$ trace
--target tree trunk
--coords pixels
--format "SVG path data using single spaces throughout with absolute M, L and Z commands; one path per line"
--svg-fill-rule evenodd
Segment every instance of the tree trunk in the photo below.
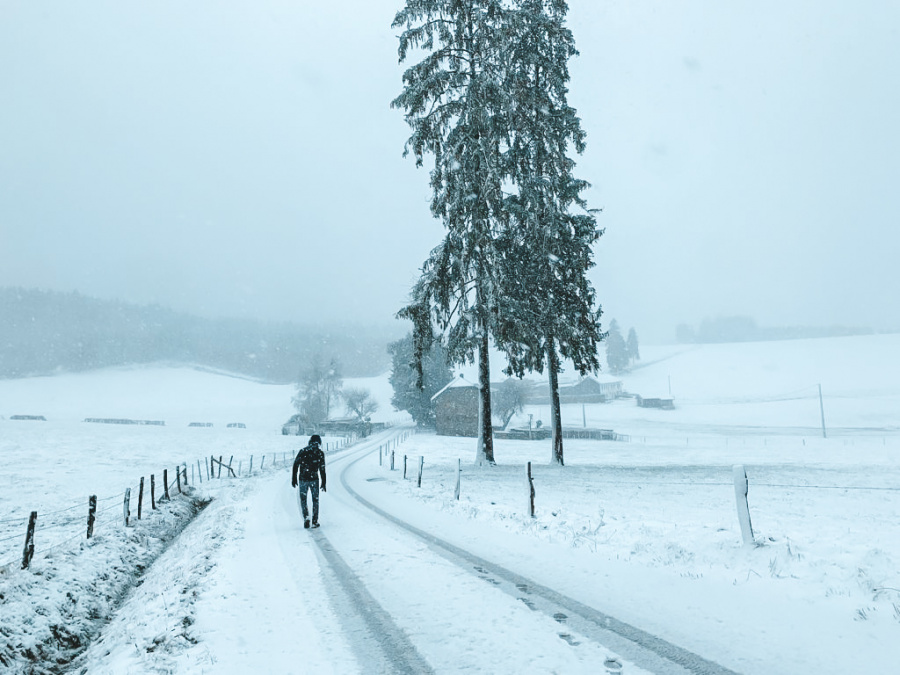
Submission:
M 548 363 L 550 398 L 552 451 L 551 456 L 551 462 L 564 467 L 563 441 L 558 379 L 559 361 L 553 336 L 548 336 Z
M 494 464 L 493 445 L 491 418 L 490 366 L 489 361 L 489 338 L 486 328 L 483 328 L 479 353 L 479 373 L 480 395 L 479 422 L 479 439 L 476 463 L 481 464 L 485 463 Z

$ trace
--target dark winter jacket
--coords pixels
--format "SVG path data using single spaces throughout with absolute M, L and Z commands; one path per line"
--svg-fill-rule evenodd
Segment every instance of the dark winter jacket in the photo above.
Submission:
M 325 455 L 318 443 L 313 443 L 301 449 L 294 460 L 292 474 L 292 485 L 296 486 L 298 481 L 316 481 L 318 477 L 317 474 L 321 474 L 321 487 L 325 490 L 326 482 Z

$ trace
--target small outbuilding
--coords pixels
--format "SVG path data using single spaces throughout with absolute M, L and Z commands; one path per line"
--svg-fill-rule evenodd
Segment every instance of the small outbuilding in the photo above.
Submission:
M 637 395 L 636 397 L 637 407 L 652 408 L 668 410 L 674 410 L 674 398 L 648 398 Z
M 435 410 L 436 431 L 438 435 L 477 437 L 479 432 L 478 428 L 480 387 L 460 376 L 452 380 L 442 389 L 432 396 Z

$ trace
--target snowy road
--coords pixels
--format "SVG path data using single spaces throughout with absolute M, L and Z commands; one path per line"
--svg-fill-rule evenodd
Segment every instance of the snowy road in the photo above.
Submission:
M 390 435 L 383 435 L 328 458 L 329 490 L 321 496 L 320 530 L 304 530 L 296 491 L 290 488 L 289 468 L 247 482 L 224 485 L 219 497 L 154 566 L 84 661 L 90 673 L 156 672 L 183 673 L 309 672 L 345 674 L 364 673 L 625 673 L 629 675 L 735 672 L 603 613 L 597 600 L 607 574 L 583 565 L 573 557 L 554 561 L 550 575 L 541 573 L 530 559 L 535 542 L 512 539 L 494 529 L 422 508 L 386 488 L 377 449 Z
M 560 624 L 553 618 L 532 610 L 472 572 L 471 567 L 451 562 L 418 537 L 403 530 L 361 505 L 347 489 L 347 480 L 367 481 L 354 471 L 354 460 L 371 452 L 364 449 L 331 462 L 331 490 L 323 501 L 323 534 L 345 562 L 347 567 L 331 565 L 330 554 L 321 555 L 333 574 L 341 580 L 340 588 L 331 586 L 333 597 L 349 587 L 365 586 L 370 603 L 377 603 L 377 609 L 352 607 L 350 614 L 340 614 L 355 624 L 355 614 L 388 614 L 435 672 L 597 672 L 597 666 L 606 660 L 609 652 L 592 643 L 573 639 L 571 644 L 560 638 Z M 375 636 L 393 652 L 407 653 L 393 631 L 387 636 Z M 423 672 L 404 659 L 399 663 L 392 661 L 386 672 Z M 322 544 L 327 540 L 313 535 L 313 541 Z M 336 607 L 346 607 L 339 597 Z M 299 523 L 295 510 L 291 516 Z
M 391 474 L 378 463 L 378 445 L 390 437 L 385 435 L 328 457 L 329 490 L 321 496 L 320 530 L 304 530 L 287 465 L 271 475 L 213 485 L 218 497 L 150 570 L 83 661 L 92 675 L 157 672 L 185 674 L 265 672 L 276 673 L 536 673 L 752 673 L 841 672 L 826 666 L 810 666 L 812 656 L 822 663 L 835 651 L 815 651 L 822 638 L 797 601 L 759 592 L 731 593 L 712 582 L 682 579 L 645 570 L 637 577 L 622 570 L 631 567 L 506 531 L 476 519 L 428 507 L 390 488 Z M 784 617 L 793 651 L 779 648 L 777 630 L 766 623 L 775 612 Z
M 465 566 L 452 562 L 424 541 L 362 505 L 346 487 L 354 481 L 368 482 L 355 460 L 377 453 L 377 441 L 329 461 L 329 491 L 322 497 L 321 530 L 310 532 L 302 530 L 294 493 L 282 500 L 282 515 L 300 538 L 306 538 L 316 546 L 326 588 L 362 672 L 482 672 L 486 673 L 521 672 L 594 672 L 610 656 L 607 650 L 591 642 L 574 638 L 554 618 L 530 609 Z M 560 637 L 561 632 L 571 643 Z
M 303 531 L 295 493 L 286 487 L 287 476 L 274 477 L 263 491 L 271 501 L 271 509 L 261 503 L 250 506 L 272 513 L 265 538 L 279 539 L 280 544 L 259 546 L 254 537 L 244 539 L 247 549 L 281 551 L 281 560 L 266 560 L 268 570 L 290 568 L 295 588 L 268 576 L 268 588 L 248 588 L 237 606 L 256 605 L 241 612 L 246 617 L 269 616 L 275 624 L 292 615 L 290 597 L 314 596 L 313 614 L 329 615 L 315 631 L 322 636 L 315 649 L 327 663 L 335 640 L 335 622 L 340 625 L 341 640 L 355 657 L 359 672 L 597 673 L 602 671 L 636 673 L 730 673 L 726 669 L 617 620 L 440 538 L 441 531 L 426 531 L 370 502 L 377 497 L 379 477 L 372 460 L 381 438 L 329 459 L 329 491 L 322 496 L 321 530 Z M 310 560 L 313 550 L 322 576 L 310 579 Z M 263 562 L 248 551 L 241 555 L 256 571 Z M 340 673 L 352 670 L 345 655 L 343 664 L 326 664 Z M 322 611 L 321 593 L 328 594 L 331 612 Z M 278 637 L 271 649 L 279 653 L 285 645 Z M 258 632 L 260 624 L 254 619 L 245 630 Z M 261 623 L 267 635 L 274 634 L 266 618 Z M 291 672 L 287 662 L 279 672 Z
M 348 470 L 361 458 L 357 458 L 340 474 L 343 488 L 366 507 L 430 545 L 435 552 L 470 573 L 475 572 L 478 578 L 522 602 L 530 611 L 542 612 L 567 628 L 558 632 L 558 636 L 573 646 L 577 646 L 577 640 L 572 633 L 576 632 L 597 644 L 612 648 L 655 673 L 696 673 L 714 675 L 724 675 L 734 672 L 710 661 L 564 595 L 504 567 L 478 556 L 431 533 L 418 528 L 378 507 L 360 495 L 347 481 Z M 620 659 L 610 661 L 611 670 L 615 670 Z

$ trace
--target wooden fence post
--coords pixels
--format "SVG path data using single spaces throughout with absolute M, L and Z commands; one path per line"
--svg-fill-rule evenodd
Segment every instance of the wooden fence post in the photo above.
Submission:
M 818 384 L 818 388 L 820 407 L 821 418 L 822 432 L 823 438 L 827 438 L 826 426 L 825 423 L 824 408 L 822 392 L 821 384 Z
M 176 467 L 176 480 L 178 492 L 180 494 L 182 494 L 181 481 L 181 471 L 180 467 Z
M 461 484 L 461 461 L 462 460 L 458 459 L 458 463 L 456 475 L 455 495 L 455 499 L 459 500 L 460 496 Z
M 186 488 L 188 484 L 187 471 L 187 467 L 186 463 L 184 464 L 183 465 L 183 481 L 185 485 Z
M 403 479 L 405 480 L 407 477 L 407 455 L 404 454 L 403 459 Z
M 225 465 L 223 461 L 221 455 L 219 461 L 212 457 L 211 462 L 218 465 L 218 475 L 220 478 L 223 465 L 227 472 L 225 477 L 237 477 L 232 467 L 233 461 L 233 455 L 229 459 L 229 464 Z
M 390 465 L 390 469 L 391 471 L 395 470 L 395 453 L 393 449 L 391 450 Z
M 223 460 L 223 456 L 220 456 L 218 461 L 219 463 L 217 475 L 217 478 L 221 479 L 221 475 Z
M 248 471 L 248 475 L 252 475 L 253 457 L 251 454 L 249 467 Z
M 420 455 L 419 460 L 418 476 L 417 483 L 417 487 L 421 487 L 423 468 L 424 457 Z
M 531 462 L 527 462 L 527 479 L 529 490 L 529 514 L 531 518 L 535 518 L 535 492 L 532 471 L 532 466 Z
M 206 469 L 207 480 L 210 480 L 210 468 L 209 459 L 205 457 L 204 462 Z
M 131 489 L 127 488 L 125 492 L 123 507 L 123 513 L 125 525 L 127 527 L 129 526 L 130 512 L 130 503 Z
M 733 473 L 737 510 L 743 541 L 746 546 L 755 543 L 751 523 L 748 502 L 748 480 L 744 465 L 733 465 Z
M 379 445 L 379 466 L 383 466 L 383 456 L 382 447 L 383 446 Z
M 150 487 L 151 505 L 151 509 L 154 510 L 156 509 L 155 490 L 155 474 L 151 474 Z
M 168 485 L 168 480 L 167 469 L 163 469 L 163 478 L 164 496 L 166 501 L 170 500 Z
M 144 491 L 144 477 L 142 476 L 140 480 L 138 503 L 137 515 L 139 521 L 142 517 L 142 503 Z
M 263 455 L 262 458 L 260 467 L 260 471 L 262 471 L 264 468 L 265 459 L 265 455 Z
M 89 507 L 87 523 L 87 534 L 86 538 L 88 539 L 92 538 L 94 525 L 96 516 L 96 511 L 97 499 L 96 495 L 91 495 L 89 498 Z
M 23 554 L 22 569 L 27 569 L 29 566 L 34 554 L 34 534 L 37 517 L 37 511 L 32 511 L 30 515 Z

